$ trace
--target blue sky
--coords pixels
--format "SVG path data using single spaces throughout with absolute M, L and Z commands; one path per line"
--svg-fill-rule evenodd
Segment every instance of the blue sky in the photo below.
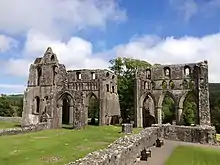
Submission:
M 220 22 L 218 17 L 220 14 L 220 0 L 124 0 L 111 0 L 107 1 L 95 0 L 68 0 L 64 1 L 60 0 L 31 0 L 33 1 L 25 0 L 16 1 L 10 0 L 0 0 L 0 40 L 0 93 L 23 93 L 27 82 L 29 65 L 33 62 L 36 57 L 41 56 L 49 45 L 57 55 L 61 63 L 64 63 L 68 69 L 89 68 L 107 68 L 109 59 L 119 56 L 123 56 L 141 59 L 154 63 L 175 63 L 196 62 L 206 60 L 209 62 L 209 76 L 210 82 L 220 82 L 218 75 L 219 65 L 218 66 L 220 47 Z

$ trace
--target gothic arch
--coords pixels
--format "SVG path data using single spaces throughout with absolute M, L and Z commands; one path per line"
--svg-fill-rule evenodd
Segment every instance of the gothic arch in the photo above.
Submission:
M 85 104 L 88 108 L 89 104 L 89 101 L 92 96 L 94 96 L 98 101 L 99 99 L 95 93 L 93 92 L 91 92 L 87 95 L 86 96 Z
M 73 124 L 74 116 L 75 116 L 74 111 L 74 99 L 72 95 L 69 91 L 60 91 L 62 92 L 58 92 L 56 99 L 57 106 L 57 110 L 55 112 L 57 117 L 59 118 L 58 121 L 60 128 L 62 125 L 63 124 L 68 124 L 66 125 Z
M 100 114 L 99 100 L 95 93 L 94 92 L 90 92 L 86 97 L 85 103 L 86 107 L 85 106 L 86 110 L 86 115 L 87 121 L 89 125 L 99 125 L 100 123 L 100 116 L 101 112 Z
M 156 104 L 156 100 L 153 94 L 149 92 L 148 92 L 144 94 L 143 94 L 140 99 L 140 105 L 142 108 L 143 104 L 143 103 L 147 96 L 150 96 L 152 99 L 154 103 L 155 106 Z
M 152 94 L 151 93 L 147 93 L 143 95 L 141 99 L 142 99 L 141 101 L 141 105 L 142 109 L 141 107 L 142 113 L 141 111 L 142 117 L 143 126 L 144 128 L 146 127 L 150 127 L 153 123 L 154 125 L 156 121 L 155 120 L 156 117 L 155 108 L 156 103 L 154 98 Z
M 177 103 L 177 99 L 172 92 L 168 91 L 163 92 L 161 95 L 160 95 L 158 103 L 158 107 L 162 107 L 162 106 L 164 99 L 165 95 L 167 95 L 173 99 L 175 106 L 179 105 Z
M 62 106 L 62 103 L 63 99 L 66 99 L 64 98 L 68 99 L 69 103 L 71 107 L 74 106 L 74 100 L 73 102 L 74 99 L 72 95 L 69 91 L 60 91 L 62 92 L 58 92 L 56 100 L 57 100 L 58 106 L 58 107 Z
M 178 104 L 179 108 L 183 109 L 183 105 L 186 98 L 189 92 L 188 91 L 186 92 L 180 97 L 179 102 Z

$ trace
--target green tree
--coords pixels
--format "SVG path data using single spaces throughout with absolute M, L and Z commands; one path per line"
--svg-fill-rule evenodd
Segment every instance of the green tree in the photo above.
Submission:
M 118 77 L 118 91 L 120 103 L 122 118 L 125 119 L 129 114 L 133 119 L 134 107 L 134 83 L 135 73 L 137 69 L 146 68 L 151 67 L 151 64 L 145 61 L 134 59 L 122 57 L 120 57 L 110 60 L 110 62 L 111 66 L 109 67 Z
M 198 123 L 198 122 L 197 113 L 198 115 L 197 108 L 197 102 L 196 104 L 197 100 L 195 98 L 195 91 L 191 91 L 193 92 L 189 92 L 184 102 L 183 111 L 183 119 L 184 125 L 189 125 Z
M 9 100 L 7 97 L 0 97 L 0 116 L 9 117 L 14 115 L 14 112 Z
M 17 108 L 18 106 L 16 113 L 17 111 L 17 116 L 21 117 L 22 116 L 23 106 L 23 100 L 24 99 L 20 98 L 17 104 Z
M 175 108 L 173 99 L 171 98 L 167 95 L 165 95 L 164 100 L 162 106 L 162 117 L 163 121 L 161 122 L 165 123 L 169 123 L 172 124 L 172 121 L 175 120 Z

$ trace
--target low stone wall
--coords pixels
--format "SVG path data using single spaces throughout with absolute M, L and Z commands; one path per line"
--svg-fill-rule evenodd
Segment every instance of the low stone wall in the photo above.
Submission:
M 212 145 L 217 144 L 216 137 L 216 132 L 215 127 L 209 126 L 206 125 L 206 126 L 199 125 L 195 126 L 182 126 L 166 124 L 165 124 L 158 126 L 159 125 L 154 125 L 155 127 L 159 127 L 160 129 L 159 133 L 162 138 L 170 140 L 180 141 L 205 144 L 210 144 Z
M 0 116 L 0 123 L 1 121 L 6 122 L 20 122 L 21 123 L 22 118 L 20 117 L 4 117 Z
M 30 132 L 34 132 L 42 130 L 48 129 L 47 123 L 39 123 L 39 124 L 31 126 L 24 127 L 18 128 L 14 128 L 0 129 L 0 136 L 7 135 L 11 135 L 22 134 Z
M 158 134 L 159 128 L 157 127 L 151 127 L 143 130 L 138 134 L 127 136 L 120 138 L 103 150 L 93 152 L 89 154 L 85 157 L 74 162 L 67 164 L 70 165 L 120 165 L 124 164 L 129 165 L 134 165 L 136 159 L 140 154 L 143 149 L 146 148 L 152 147 L 155 143 L 157 138 L 158 138 Z

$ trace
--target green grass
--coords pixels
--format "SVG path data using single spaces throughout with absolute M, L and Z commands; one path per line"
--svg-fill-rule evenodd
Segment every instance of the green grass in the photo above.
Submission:
M 173 152 L 168 160 L 166 161 L 165 165 L 219 165 L 220 163 L 220 151 L 216 149 L 205 148 L 189 146 L 178 146 Z
M 20 125 L 20 123 L 18 122 L 13 122 L 3 121 L 5 122 L 1 121 L 0 122 L 0 129 L 11 128 L 19 127 Z
M 87 126 L 85 130 L 60 129 L 54 130 L 46 130 L 38 132 L 25 134 L 21 135 L 5 136 L 0 137 L 0 144 L 1 148 L 0 153 L 0 164 L 9 165 L 46 165 L 50 164 L 57 165 L 64 164 L 75 160 L 85 156 L 89 153 L 93 151 L 105 148 L 111 143 L 121 136 L 124 136 L 120 132 L 122 127 L 110 126 Z M 134 133 L 138 133 L 141 129 L 134 129 Z

